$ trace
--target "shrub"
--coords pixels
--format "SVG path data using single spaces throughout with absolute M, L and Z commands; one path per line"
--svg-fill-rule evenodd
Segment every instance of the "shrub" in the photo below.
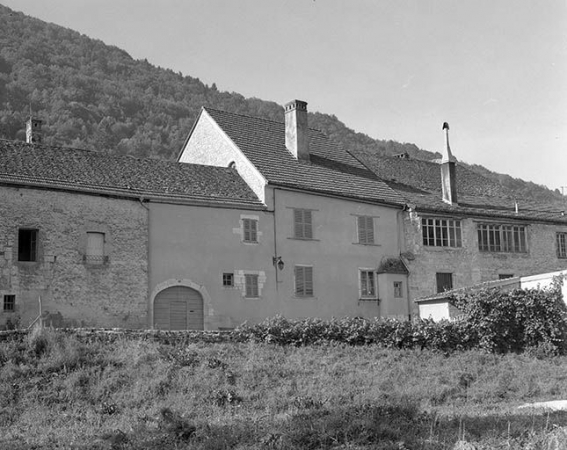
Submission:
M 543 349 L 548 353 L 560 354 L 565 352 L 565 340 L 567 336 L 567 309 L 557 283 L 551 289 L 518 289 L 511 291 L 502 291 L 496 288 L 468 292 L 454 296 L 452 300 L 457 308 L 463 312 L 463 320 L 477 334 L 478 346 L 483 349 L 497 353 L 518 352 L 533 348 Z
M 232 336 L 235 341 L 250 341 L 299 346 L 328 342 L 355 345 L 375 344 L 386 348 L 403 349 L 427 349 L 448 352 L 475 349 L 481 349 L 496 353 L 529 351 L 542 357 L 567 352 L 567 309 L 561 295 L 560 285 L 557 281 L 551 289 L 533 289 L 504 292 L 496 288 L 470 291 L 453 296 L 451 300 L 463 313 L 461 320 L 435 322 L 431 320 L 402 321 L 390 319 L 380 319 L 348 318 L 325 320 L 313 318 L 303 319 L 289 319 L 279 316 L 273 317 L 255 325 L 243 325 L 233 332 Z

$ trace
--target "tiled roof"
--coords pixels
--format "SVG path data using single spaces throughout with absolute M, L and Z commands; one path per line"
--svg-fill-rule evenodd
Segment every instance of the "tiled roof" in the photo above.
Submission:
M 409 272 L 406 266 L 401 258 L 389 257 L 391 258 L 386 258 L 382 260 L 380 265 L 377 270 L 377 273 L 389 273 L 404 274 L 408 274 Z
M 310 162 L 298 161 L 285 147 L 285 123 L 204 108 L 208 113 L 267 180 L 270 184 L 371 201 L 401 205 L 405 202 L 402 197 L 381 180 L 350 154 L 340 149 L 324 134 L 320 130 L 310 129 Z
M 0 140 L 0 182 L 115 195 L 119 196 L 204 201 L 212 201 L 231 204 L 236 203 L 259 207 L 261 204 L 255 195 L 234 169 L 179 163 L 149 159 L 141 159 L 128 156 L 115 156 L 98 152 L 14 141 Z
M 504 288 L 511 289 L 520 287 L 521 277 L 517 276 L 504 279 L 492 280 L 465 287 L 456 288 L 432 295 L 413 300 L 417 303 L 435 302 L 444 301 L 452 301 L 453 296 L 483 289 L 498 288 Z
M 351 153 L 404 198 L 407 204 L 422 212 L 434 212 L 477 217 L 548 221 L 567 224 L 567 217 L 556 206 L 526 201 L 520 198 L 516 198 L 505 188 L 498 183 L 479 174 L 458 163 L 456 165 L 458 204 L 453 206 L 442 201 L 441 174 L 440 165 L 436 162 L 385 156 L 362 150 L 352 150 Z

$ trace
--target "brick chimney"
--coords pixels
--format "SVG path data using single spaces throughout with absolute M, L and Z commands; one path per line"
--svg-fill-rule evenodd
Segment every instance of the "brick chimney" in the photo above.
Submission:
M 41 143 L 42 139 L 42 132 L 41 128 L 42 126 L 42 120 L 30 117 L 26 123 L 26 142 L 32 144 Z
M 446 121 L 443 125 L 443 129 L 445 133 L 445 146 L 443 152 L 442 152 L 441 167 L 442 193 L 443 201 L 450 204 L 457 204 L 457 197 L 456 160 L 452 154 L 449 143 L 449 126 Z
M 300 160 L 309 161 L 309 132 L 307 114 L 307 103 L 299 100 L 295 100 L 285 104 L 285 143 L 286 147 L 296 159 Z

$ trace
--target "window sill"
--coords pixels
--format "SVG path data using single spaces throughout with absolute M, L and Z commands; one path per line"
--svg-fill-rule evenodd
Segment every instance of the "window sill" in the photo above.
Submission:
M 354 242 L 351 244 L 356 245 L 364 246 L 377 247 L 381 247 L 381 244 L 373 243 L 368 243 Z
M 514 256 L 527 257 L 529 256 L 529 252 L 512 252 L 498 251 L 480 250 L 479 248 L 479 253 L 482 255 L 488 255 L 509 256 Z
M 363 297 L 358 299 L 359 302 L 375 302 L 377 303 L 381 300 L 377 298 Z
M 109 256 L 105 255 L 106 256 L 95 256 L 83 255 L 82 259 L 84 264 L 88 266 L 94 266 L 96 267 L 101 266 L 105 266 L 109 264 Z
M 422 245 L 423 249 L 440 252 L 443 251 L 456 251 L 463 250 L 464 246 L 459 247 L 441 246 L 432 246 Z
M 290 240 L 307 241 L 319 241 L 321 240 L 313 238 L 309 238 L 291 237 L 286 238 Z
M 251 245 L 258 245 L 259 243 L 259 241 L 240 241 L 244 244 Z

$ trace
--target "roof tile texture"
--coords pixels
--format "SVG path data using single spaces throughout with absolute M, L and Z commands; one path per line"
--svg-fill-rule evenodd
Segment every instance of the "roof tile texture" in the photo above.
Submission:
M 13 183 L 22 182 L 81 190 L 122 192 L 142 196 L 159 195 L 157 196 L 187 199 L 218 199 L 230 202 L 259 203 L 258 199 L 234 169 L 179 163 L 149 159 L 142 159 L 126 156 L 116 156 L 105 153 L 37 144 L 29 144 L 17 141 L 0 140 L 0 181 Z
M 378 155 L 369 151 L 355 150 L 350 153 L 356 157 L 377 176 L 404 198 L 407 203 L 418 211 L 462 215 L 477 217 L 513 219 L 534 220 L 567 223 L 567 217 L 554 206 L 526 201 L 520 198 L 514 198 L 513 194 L 498 183 L 483 176 L 456 162 L 456 169 L 458 204 L 454 205 L 442 201 L 441 168 L 437 162 Z
M 227 135 L 271 184 L 322 193 L 377 202 L 381 202 L 399 205 L 404 203 L 404 199 L 349 153 L 340 149 L 324 134 L 320 130 L 310 129 L 310 162 L 299 161 L 285 148 L 285 123 L 257 118 L 206 108 L 207 112 L 223 130 Z

